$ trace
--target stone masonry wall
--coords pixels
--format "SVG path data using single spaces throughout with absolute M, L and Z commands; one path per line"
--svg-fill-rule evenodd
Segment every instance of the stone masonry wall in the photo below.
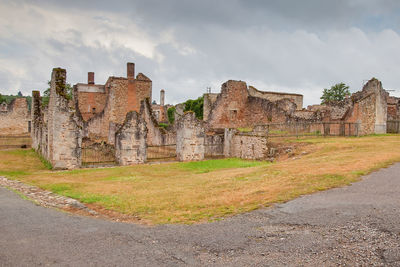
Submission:
M 285 99 L 274 102 L 258 97 L 250 96 L 248 92 L 246 83 L 242 81 L 234 81 L 230 80 L 222 85 L 221 92 L 212 106 L 211 111 L 207 119 L 207 124 L 208 128 L 227 128 L 250 127 L 259 124 L 263 124 L 279 122 L 286 122 L 290 120 L 296 110 L 296 106 L 292 101 Z
M 303 95 L 299 94 L 286 93 L 274 92 L 270 92 L 260 91 L 254 87 L 249 85 L 248 90 L 250 95 L 256 97 L 263 98 L 273 102 L 280 100 L 287 99 L 291 100 L 292 102 L 296 104 L 296 108 L 297 110 L 301 110 L 303 105 Z
M 147 140 L 147 144 L 152 146 L 176 144 L 176 133 L 172 130 L 168 131 L 163 128 L 159 127 L 159 125 L 153 114 L 151 106 L 148 98 L 141 102 L 140 114 L 144 119 L 146 123 L 148 129 Z
M 363 90 L 353 94 L 351 98 L 352 98 L 353 104 L 347 113 L 343 120 L 347 122 L 355 122 L 360 123 L 361 128 L 359 134 L 362 135 L 377 133 L 386 133 L 387 111 L 388 94 L 382 87 L 381 82 L 374 78 L 373 78 L 364 85 Z
M 142 117 L 141 119 L 136 111 L 132 111 L 127 113 L 125 121 L 120 129 L 116 133 L 115 141 L 116 153 L 116 158 L 119 165 L 129 165 L 142 163 L 146 162 L 147 156 L 147 151 L 146 138 L 147 132 L 146 123 Z
M 205 150 L 204 146 L 205 138 L 205 134 L 204 127 L 202 121 L 197 120 L 193 112 L 186 112 L 182 117 L 178 119 L 176 126 L 177 126 L 177 141 L 176 145 L 177 149 L 177 156 L 178 160 L 183 161 L 190 161 L 203 160 Z
M 9 105 L 3 104 L 4 105 L 2 109 L 0 109 L 0 135 L 16 135 L 27 134 L 29 131 L 29 127 L 28 127 L 30 119 L 30 114 L 28 104 L 26 98 L 15 98 Z
M 267 135 L 259 132 L 249 133 L 241 133 L 234 129 L 225 129 L 224 144 L 224 157 L 233 157 L 245 159 L 260 160 L 266 159 L 268 156 L 268 144 Z
M 84 84 L 77 84 L 79 109 L 81 113 L 84 120 L 86 121 L 93 117 L 96 114 L 101 112 L 105 107 L 107 97 L 107 93 L 104 85 Z
M 48 112 L 48 138 L 47 157 L 54 169 L 70 169 L 79 168 L 81 164 L 81 155 L 82 129 L 83 121 L 76 115 L 74 107 L 72 109 L 67 96 L 65 87 L 66 75 L 65 69 L 55 68 L 52 73 L 50 92 L 50 96 Z
M 204 100 L 203 109 L 203 119 L 206 120 L 207 120 L 211 112 L 213 105 L 217 99 L 219 94 L 215 93 L 207 93 L 203 95 Z

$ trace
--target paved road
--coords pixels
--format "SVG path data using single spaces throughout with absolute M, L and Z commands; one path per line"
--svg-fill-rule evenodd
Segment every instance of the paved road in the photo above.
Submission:
M 14 193 L 0 187 L 0 266 L 49 265 L 74 266 L 90 265 L 101 266 L 178 266 L 182 265 L 269 266 L 304 265 L 325 266 L 341 264 L 356 265 L 371 265 L 400 266 L 400 163 L 365 177 L 362 181 L 347 187 L 327 191 L 299 198 L 290 202 L 268 209 L 262 209 L 214 223 L 201 224 L 192 226 L 182 225 L 168 225 L 151 227 L 113 222 L 67 214 L 51 209 L 44 208 L 22 199 Z

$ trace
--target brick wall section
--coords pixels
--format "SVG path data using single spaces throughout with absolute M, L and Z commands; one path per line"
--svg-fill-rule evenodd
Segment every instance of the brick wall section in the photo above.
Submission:
M 388 106 L 387 111 L 388 121 L 391 120 L 399 120 L 400 118 L 400 98 L 394 97 L 392 96 L 388 98 L 388 102 L 387 104 Z
M 136 111 L 132 111 L 127 113 L 125 121 L 121 127 L 116 133 L 115 139 L 116 155 L 117 162 L 121 165 L 129 165 L 142 163 L 146 162 L 147 156 L 147 149 L 146 140 L 147 130 L 146 123 L 142 117 L 141 119 Z
M 12 102 L 7 106 L 4 102 L 0 112 L 0 135 L 17 135 L 26 134 L 29 132 L 28 125 L 30 118 L 30 114 L 28 104 L 25 98 L 17 98 L 12 100 Z
M 50 92 L 50 96 L 48 112 L 48 149 L 47 156 L 54 169 L 70 169 L 79 168 L 81 164 L 81 155 L 82 129 L 83 121 L 76 115 L 75 111 L 71 106 L 67 97 L 65 87 L 66 73 L 65 69 L 55 68 L 52 73 Z
M 225 129 L 224 142 L 224 157 L 233 157 L 245 159 L 260 160 L 266 159 L 268 156 L 268 142 L 266 133 L 256 132 L 245 133 L 241 133 L 234 129 Z
M 266 99 L 272 102 L 278 101 L 279 100 L 288 99 L 294 103 L 296 104 L 296 108 L 297 110 L 301 110 L 303 105 L 303 95 L 299 94 L 286 93 L 274 92 L 270 92 L 260 91 L 254 87 L 249 85 L 248 90 L 250 95 L 252 96 L 261 98 Z
M 104 85 L 84 84 L 78 84 L 76 85 L 78 92 L 78 106 L 84 120 L 87 121 L 91 118 L 96 114 L 101 112 L 105 107 L 106 103 L 107 93 Z
M 195 161 L 204 159 L 204 154 L 205 150 L 204 146 L 205 138 L 205 132 L 203 122 L 196 119 L 194 112 L 186 112 L 177 122 L 177 144 L 176 142 L 177 150 L 177 156 L 178 160 L 183 161 Z

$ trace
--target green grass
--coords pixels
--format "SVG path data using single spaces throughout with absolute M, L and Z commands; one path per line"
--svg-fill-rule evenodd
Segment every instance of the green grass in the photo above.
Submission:
M 238 168 L 244 168 L 270 164 L 267 162 L 254 161 L 250 161 L 234 158 L 225 159 L 209 160 L 192 162 L 180 163 L 179 165 L 182 169 L 194 171 L 196 173 L 205 173 L 209 172 L 223 169 Z
M 237 130 L 243 133 L 246 133 L 254 131 L 253 130 L 253 128 L 248 127 L 246 128 L 237 128 Z

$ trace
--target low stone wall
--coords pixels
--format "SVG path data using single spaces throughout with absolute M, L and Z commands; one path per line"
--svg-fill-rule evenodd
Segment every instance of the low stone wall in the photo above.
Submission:
M 203 160 L 205 151 L 204 147 L 205 137 L 205 132 L 203 122 L 196 119 L 194 112 L 187 112 L 180 118 L 178 120 L 176 124 L 177 130 L 177 157 L 179 161 L 190 161 Z
M 147 131 L 146 122 L 140 117 L 136 111 L 132 111 L 127 113 L 125 121 L 119 130 L 116 132 L 115 137 L 116 159 L 119 165 L 129 165 L 143 163 L 147 160 L 147 147 L 146 143 Z
M 258 132 L 242 133 L 235 129 L 225 129 L 224 140 L 224 157 L 235 157 L 243 159 L 262 160 L 268 158 L 268 142 L 266 133 Z

